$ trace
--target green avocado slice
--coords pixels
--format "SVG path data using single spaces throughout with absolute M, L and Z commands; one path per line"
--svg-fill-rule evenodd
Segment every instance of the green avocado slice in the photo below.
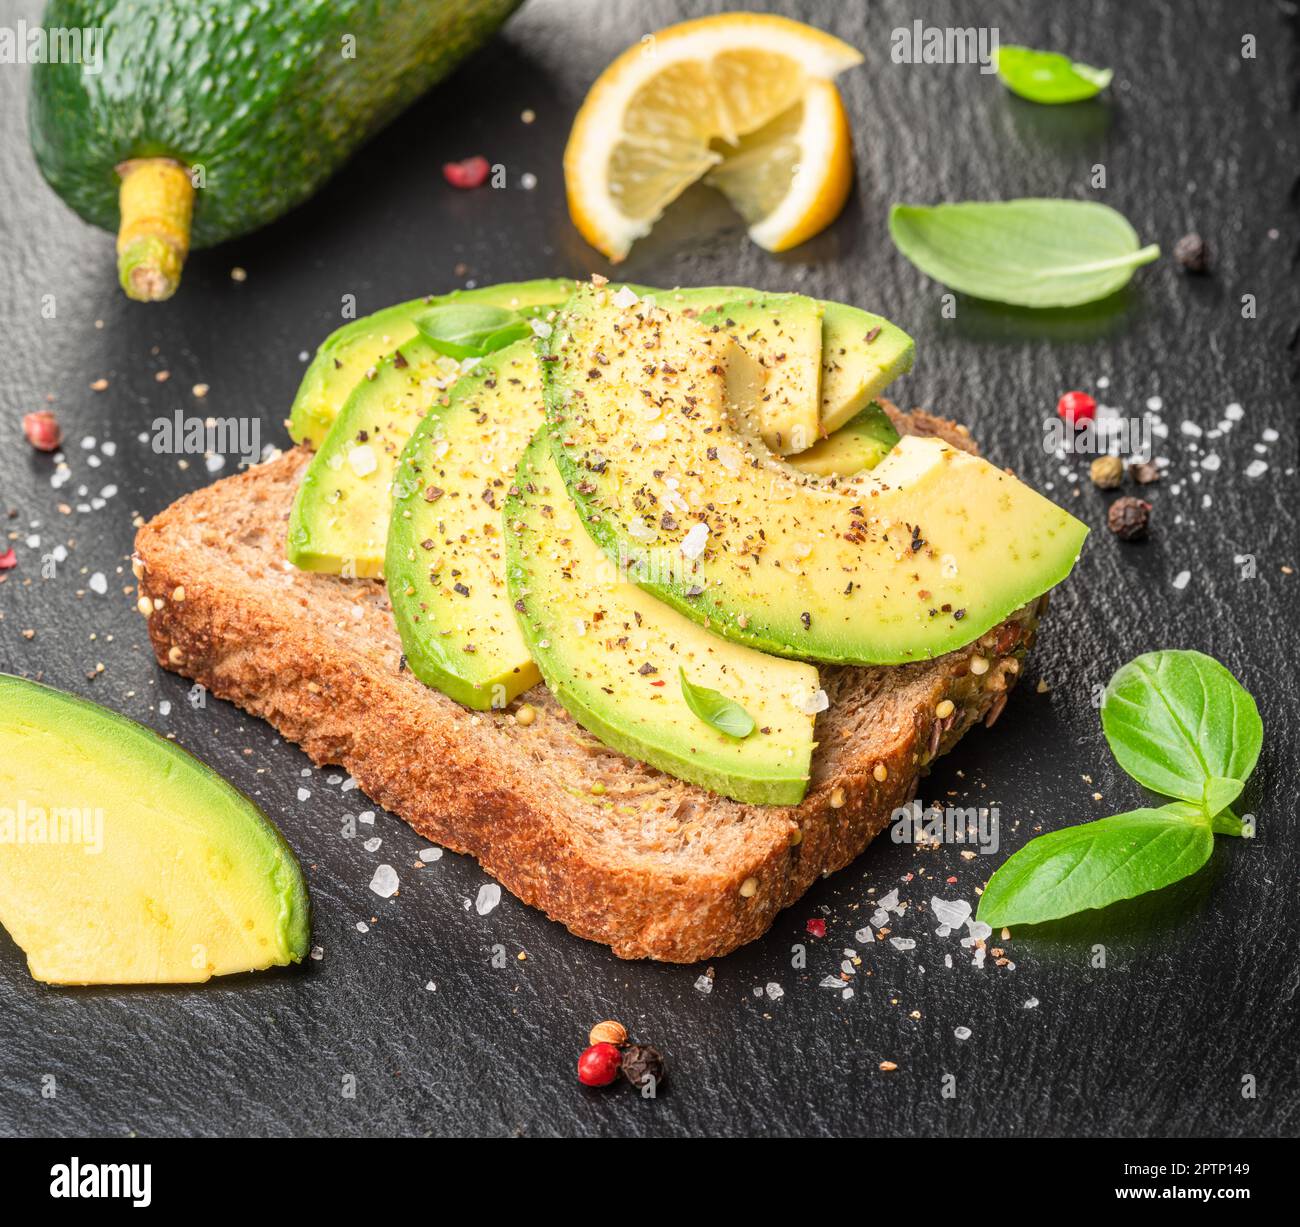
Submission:
M 508 601 L 501 511 L 523 450 L 543 420 L 540 374 L 531 341 L 522 341 L 489 355 L 452 387 L 446 401 L 422 420 L 406 444 L 394 477 L 385 569 L 393 612 L 409 667 L 420 680 L 475 709 L 501 708 L 540 679 Z
M 796 294 L 756 294 L 699 312 L 700 324 L 727 333 L 739 347 L 728 370 L 728 391 L 733 405 L 748 418 L 750 429 L 759 434 L 770 449 L 777 454 L 800 453 L 814 444 L 821 435 L 822 304 Z
M 382 576 L 390 507 L 390 487 L 399 456 L 418 423 L 461 376 L 466 367 L 436 351 L 426 339 L 416 335 L 378 363 L 371 378 L 364 378 L 356 385 L 307 468 L 295 496 L 287 537 L 287 559 L 300 569 L 370 579 Z
M 808 450 L 787 458 L 787 462 L 803 473 L 825 477 L 850 474 L 875 468 L 898 442 L 899 435 L 885 411 L 874 402 L 829 437 L 821 440 Z
M 903 437 L 875 470 L 823 481 L 796 471 L 734 428 L 725 393 L 733 341 L 659 307 L 615 306 L 609 295 L 584 289 L 557 316 L 550 336 L 540 344 L 547 418 L 558 468 L 592 536 L 608 556 L 626 559 L 636 582 L 699 623 L 763 651 L 831 663 L 896 664 L 929 658 L 965 645 L 1062 580 L 1072 568 L 1087 530 L 1078 520 L 995 466 L 931 438 Z
M 509 591 L 524 637 L 551 691 L 576 720 L 605 744 L 676 777 L 748 804 L 795 805 L 804 797 L 809 779 L 819 678 L 813 666 L 763 654 L 715 635 L 623 578 L 588 535 L 568 498 L 543 430 L 526 451 L 505 509 L 509 567 Z M 729 737 L 694 713 L 683 696 L 682 672 L 691 684 L 719 692 L 751 715 L 755 728 L 746 738 Z
M 308 896 L 301 870 L 289 846 L 255 804 L 195 757 L 139 724 L 84 700 L 27 680 L 0 673 L 0 921 L 27 955 L 33 978 L 55 984 L 185 983 L 300 961 L 307 952 L 310 937 Z
M 289 434 L 295 442 L 319 447 L 346 399 L 370 369 L 416 335 L 416 319 L 431 308 L 454 302 L 469 302 L 506 307 L 528 314 L 540 314 L 563 303 L 575 289 L 575 282 L 563 279 L 541 279 L 454 291 L 442 296 L 428 296 L 400 303 L 352 321 L 335 330 L 322 342 L 303 376 L 288 419 Z

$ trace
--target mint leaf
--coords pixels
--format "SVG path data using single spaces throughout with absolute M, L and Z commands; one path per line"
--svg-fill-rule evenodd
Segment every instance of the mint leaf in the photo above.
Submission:
M 1170 650 L 1144 654 L 1118 670 L 1106 688 L 1101 710 L 1102 729 L 1120 766 L 1137 781 L 1157 793 L 1202 805 L 1213 815 L 1235 799 L 1254 768 L 1262 743 L 1262 723 L 1254 700 L 1225 667 L 1211 657 L 1195 651 Z
M 1194 873 L 1209 859 L 1213 848 L 1213 831 L 1200 808 L 1175 802 L 1158 809 L 1140 809 L 1038 836 L 1012 856 L 993 874 L 979 903 L 977 918 L 995 927 L 1038 923 L 1097 908 L 1163 887 Z
M 1138 236 L 1126 219 L 1116 211 L 1097 202 L 1032 198 L 1002 202 L 966 202 L 931 206 L 893 205 L 889 220 L 891 237 L 902 254 L 927 275 L 958 291 L 980 298 L 1033 308 L 1074 306 L 1107 297 L 1128 283 L 1135 268 L 1159 257 L 1158 245 L 1139 247 Z
M 482 303 L 452 301 L 435 307 L 415 319 L 415 326 L 437 352 L 459 360 L 472 357 L 481 357 L 529 335 L 531 330 L 528 321 L 509 309 Z
M 1113 74 L 1111 69 L 1098 69 L 1086 64 L 1074 62 L 1059 53 L 1035 50 L 1023 46 L 1008 45 L 1000 47 L 997 53 L 997 68 L 999 77 L 1012 92 L 1029 101 L 1044 104 L 1058 104 L 1076 102 L 1093 97 L 1110 84 Z
M 755 729 L 755 721 L 741 706 L 715 690 L 691 683 L 687 678 L 683 669 L 679 667 L 680 682 L 684 700 L 693 714 L 716 730 L 733 739 L 742 740 L 748 737 Z

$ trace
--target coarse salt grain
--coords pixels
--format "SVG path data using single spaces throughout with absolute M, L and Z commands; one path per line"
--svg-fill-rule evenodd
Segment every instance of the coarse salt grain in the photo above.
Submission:
M 399 876 L 392 865 L 385 863 L 377 866 L 370 883 L 370 889 L 382 898 L 389 898 L 396 894 L 399 887 Z
M 964 1041 L 970 1038 L 972 1034 L 971 1028 L 964 1026 L 959 1026 L 954 1029 L 954 1036 L 960 1041 Z
M 625 309 L 634 305 L 639 301 L 638 296 L 629 286 L 624 285 L 612 295 L 611 301 L 614 306 L 621 309 Z
M 1187 587 L 1191 577 L 1190 571 L 1184 570 L 1178 573 L 1172 582 L 1172 586 L 1177 590 L 1181 590 Z
M 351 449 L 348 454 L 347 459 L 349 466 L 358 477 L 364 477 L 376 471 L 378 464 L 377 458 L 372 447 L 367 444 L 361 444 Z
M 692 560 L 698 559 L 704 552 L 709 533 L 708 525 L 701 520 L 693 525 L 683 538 L 680 547 L 680 551 L 685 558 Z
M 479 890 L 474 905 L 476 913 L 481 916 L 488 914 L 500 903 L 502 893 L 499 885 L 495 883 L 484 883 Z

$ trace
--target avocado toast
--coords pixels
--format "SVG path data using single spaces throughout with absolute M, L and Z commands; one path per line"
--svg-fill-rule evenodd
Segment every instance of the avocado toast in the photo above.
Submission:
M 851 510 L 850 533 L 894 538 L 868 544 L 899 585 L 919 583 L 922 563 L 961 590 L 948 553 L 937 559 L 914 525 L 871 516 L 866 500 L 899 498 L 897 488 L 856 470 L 916 456 L 993 491 L 964 518 L 998 522 L 1039 497 L 979 460 L 965 428 L 881 402 L 870 414 L 870 447 L 849 445 L 850 471 L 803 471 L 765 449 L 761 405 L 709 419 L 705 402 L 733 396 L 726 365 L 747 339 L 769 370 L 783 359 L 752 337 L 787 335 L 783 318 L 747 332 L 688 310 L 670 312 L 613 289 L 585 292 L 531 327 L 535 338 L 489 354 L 448 391 L 436 389 L 389 482 L 393 499 L 385 582 L 298 570 L 285 557 L 286 525 L 311 454 L 305 447 L 181 500 L 139 531 L 137 571 L 157 659 L 270 722 L 318 762 L 344 765 L 366 792 L 432 840 L 474 856 L 520 898 L 621 955 L 687 962 L 719 955 L 759 935 L 820 876 L 849 863 L 915 793 L 920 774 L 974 723 L 999 716 L 1061 565 L 1067 572 L 1081 536 L 1045 499 L 1042 511 L 1059 534 L 1035 591 L 992 594 L 961 636 L 952 607 L 917 612 L 916 593 L 884 641 L 859 631 L 817 639 L 764 614 L 769 588 L 742 566 L 757 632 L 727 605 L 736 593 L 710 577 L 728 546 L 725 523 L 708 517 L 737 503 L 736 524 L 754 499 L 738 483 L 693 493 L 697 464 L 675 478 L 662 409 L 680 410 L 713 453 L 752 447 L 747 465 L 777 464 L 770 529 L 776 567 L 837 566 L 838 531 L 801 519 L 800 500 L 827 498 Z M 638 430 L 582 430 L 575 420 L 602 400 L 657 402 Z M 639 372 L 622 360 L 619 344 L 660 346 L 633 328 L 628 313 L 647 315 L 682 333 Z M 615 494 L 625 470 L 667 502 L 624 515 Z M 934 516 L 935 529 L 965 568 L 985 538 Z M 593 306 L 619 314 L 613 334 L 572 339 Z M 647 566 L 653 533 L 667 536 L 668 581 Z M 786 558 L 787 520 L 812 544 Z M 866 592 L 854 610 L 892 612 Z M 625 380 L 611 400 L 603 376 Z M 524 639 L 507 633 L 512 610 Z M 560 357 L 577 343 L 582 362 Z M 798 384 L 818 397 L 817 377 Z

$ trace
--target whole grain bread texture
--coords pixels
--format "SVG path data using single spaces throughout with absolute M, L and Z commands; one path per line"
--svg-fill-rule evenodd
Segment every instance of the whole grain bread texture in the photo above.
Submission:
M 821 876 L 849 864 L 913 796 L 927 766 L 980 720 L 991 725 L 1002 711 L 1046 600 L 1021 610 L 970 646 L 927 662 L 891 667 L 825 667 L 819 672 L 831 706 L 818 716 L 811 782 L 803 803 L 793 807 L 754 807 L 722 798 L 619 754 L 590 736 L 539 684 L 502 711 L 474 712 L 419 682 L 406 668 L 383 583 L 300 572 L 284 559 L 287 516 L 309 451 L 301 448 L 184 497 L 138 530 L 135 565 L 157 661 L 267 721 L 321 765 L 341 765 L 367 794 L 433 842 L 472 856 L 510 891 L 582 937 L 608 944 L 618 956 L 687 963 L 720 956 L 759 936 Z M 920 411 L 906 414 L 886 405 L 900 432 L 939 436 L 959 448 L 976 450 L 965 428 Z

